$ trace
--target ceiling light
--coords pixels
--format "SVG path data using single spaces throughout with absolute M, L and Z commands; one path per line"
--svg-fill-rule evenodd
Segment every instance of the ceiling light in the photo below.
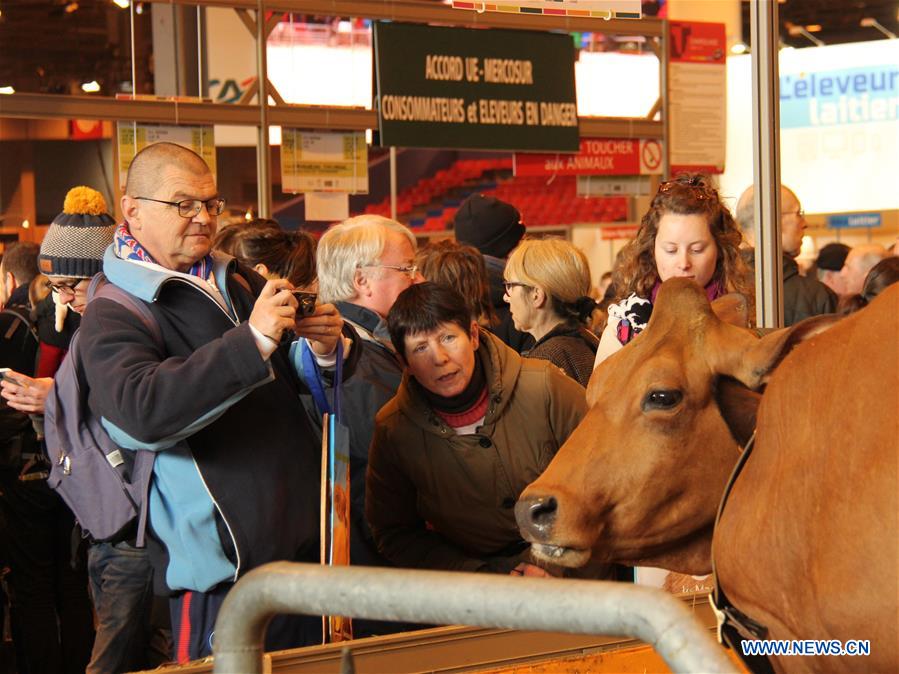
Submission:
M 860 26 L 865 27 L 873 27 L 885 35 L 890 39 L 896 39 L 897 35 L 883 26 L 879 21 L 872 17 L 865 17 L 860 20 Z M 897 17 L 899 17 L 899 12 L 897 12 Z
M 21 226 L 22 228 L 27 229 L 30 227 L 30 223 L 28 219 L 26 219 L 22 221 Z
M 740 54 L 744 54 L 749 51 L 749 47 L 745 43 L 741 42 L 738 42 L 732 45 L 730 49 L 731 53 L 739 55 Z
M 818 47 L 826 46 L 824 42 L 810 33 L 805 27 L 785 22 L 789 35 L 794 37 L 800 35 L 806 38 Z
M 138 2 L 135 7 L 135 13 L 139 15 L 143 14 L 144 9 L 143 4 L 142 2 Z
M 808 32 L 813 33 L 821 32 L 822 28 L 823 27 L 819 24 L 810 24 L 805 26 L 805 28 Z
M 101 88 L 99 84 L 96 80 L 91 80 L 93 81 L 83 83 L 81 86 L 82 90 L 87 93 L 94 93 L 99 92 Z
M 253 220 L 254 218 L 252 208 L 248 208 L 244 216 L 245 221 L 249 222 Z
M 64 6 L 64 11 L 67 13 L 73 13 L 79 9 L 79 4 L 73 0 Z
M 13 86 L 3 86 L 1 87 L 0 88 L 0 94 L 9 95 L 14 94 L 15 90 Z
M 122 9 L 127 9 L 130 5 L 130 0 L 112 0 L 113 4 L 117 6 Z

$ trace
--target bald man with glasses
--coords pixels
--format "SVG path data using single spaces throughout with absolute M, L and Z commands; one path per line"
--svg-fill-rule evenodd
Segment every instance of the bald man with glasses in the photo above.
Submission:
M 103 260 L 107 279 L 146 303 L 160 326 L 162 345 L 123 307 L 101 296 L 92 302 L 82 321 L 82 340 L 90 406 L 120 447 L 156 451 L 149 497 L 150 550 L 158 591 L 169 595 L 176 660 L 182 662 L 210 655 L 215 618 L 227 592 L 242 574 L 264 563 L 280 560 L 317 562 L 321 439 L 298 399 L 306 391 L 292 360 L 289 342 L 297 336 L 299 351 L 310 349 L 322 367 L 334 365 L 344 323 L 333 304 L 318 305 L 311 316 L 299 318 L 291 284 L 282 279 L 268 281 L 231 258 L 212 252 L 212 243 L 225 202 L 206 163 L 192 151 L 170 143 L 156 143 L 138 153 L 131 164 L 121 206 L 124 217 Z M 267 651 L 320 642 L 320 620 L 284 616 L 272 622 L 266 644 Z

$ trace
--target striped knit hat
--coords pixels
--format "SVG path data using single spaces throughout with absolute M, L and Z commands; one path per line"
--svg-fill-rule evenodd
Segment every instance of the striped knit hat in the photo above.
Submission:
M 39 269 L 45 275 L 72 278 L 89 278 L 102 270 L 102 262 L 105 250 L 113 240 L 115 222 L 107 212 L 107 205 L 102 195 L 91 187 L 80 186 L 70 189 L 66 196 L 63 211 L 54 219 L 41 244 L 39 258 Z

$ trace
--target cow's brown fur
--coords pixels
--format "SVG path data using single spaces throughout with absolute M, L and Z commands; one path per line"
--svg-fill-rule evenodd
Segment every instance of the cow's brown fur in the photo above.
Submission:
M 721 585 L 737 607 L 769 628 L 771 639 L 872 639 L 872 655 L 866 658 L 793 658 L 775 665 L 793 671 L 896 671 L 899 667 L 896 639 L 899 542 L 897 492 L 899 286 L 892 287 L 866 309 L 837 323 L 831 318 L 814 319 L 762 338 L 717 320 L 698 286 L 678 279 L 663 284 L 651 321 L 642 335 L 597 368 L 588 388 L 590 411 L 543 475 L 522 494 L 522 501 L 552 495 L 557 503 L 551 534 L 522 531 L 533 541 L 574 550 L 553 561 L 581 563 L 590 555 L 608 561 L 657 566 L 695 575 L 710 571 L 712 524 L 724 486 L 739 451 L 713 397 L 717 380 L 727 374 L 753 389 L 768 381 L 759 409 L 756 447 L 735 486 L 715 535 L 714 552 Z M 681 389 L 684 401 L 672 411 L 643 411 L 641 403 L 652 389 Z

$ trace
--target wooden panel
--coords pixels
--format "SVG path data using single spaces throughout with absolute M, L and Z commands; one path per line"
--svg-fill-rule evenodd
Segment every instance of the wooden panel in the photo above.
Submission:
M 602 672 L 620 674 L 668 673 L 672 671 L 660 656 L 648 645 L 632 648 L 553 660 L 521 666 L 515 666 L 481 671 L 476 674 L 598 674 Z M 732 651 L 726 651 L 733 663 L 735 673 L 749 673 Z

